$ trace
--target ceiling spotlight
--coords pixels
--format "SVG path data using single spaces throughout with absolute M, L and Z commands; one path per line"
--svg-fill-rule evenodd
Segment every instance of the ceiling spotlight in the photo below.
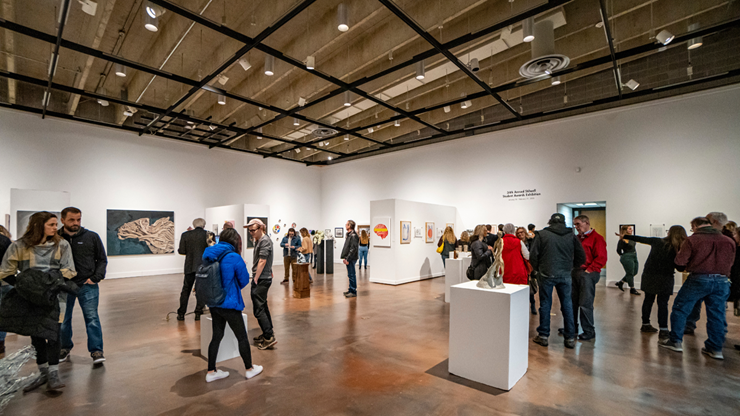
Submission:
M 165 13 L 167 11 L 161 6 L 157 5 L 150 2 L 147 2 L 147 4 L 145 8 L 147 14 L 153 18 L 157 18 Z
M 328 141 L 324 143 L 326 146 L 329 146 L 329 142 Z
M 415 78 L 418 80 L 423 80 L 425 77 L 425 66 L 423 61 L 420 61 L 415 64 L 416 69 L 416 74 Z
M 635 90 L 639 87 L 640 84 L 636 81 L 634 79 L 630 79 L 629 81 L 622 85 L 629 88 L 634 91 Z
M 594 25 L 596 26 L 594 27 L 598 28 L 602 28 L 604 25 L 603 21 L 600 21 Z
M 157 32 L 158 30 L 158 18 L 156 17 L 152 17 L 148 12 L 145 16 L 145 28 L 150 31 L 153 32 Z
M 477 58 L 472 58 L 474 59 L 471 59 L 468 65 L 469 69 L 473 72 L 477 72 L 480 70 L 479 61 Z
M 274 74 L 274 56 L 270 55 L 265 55 L 265 67 L 264 71 L 265 75 L 269 76 L 273 76 Z
M 303 97 L 299 97 L 298 101 L 298 105 L 301 107 L 303 107 L 306 103 L 307 102 L 305 98 Z
M 332 159 L 331 155 L 330 157 L 329 155 L 328 160 L 331 161 Z
M 187 125 L 185 125 L 185 129 L 191 130 L 194 129 L 194 126 L 189 124 Z
M 213 125 L 209 125 L 208 128 L 212 131 L 214 131 L 216 128 L 217 127 Z
M 115 74 L 120 77 L 126 77 L 127 75 L 127 70 L 125 66 L 121 64 L 115 64 Z
M 293 125 L 295 126 L 299 126 L 300 124 L 297 118 L 294 118 L 293 121 Z
M 368 132 L 371 133 L 375 132 L 374 131 L 374 129 L 375 128 L 372 127 L 368 128 Z
M 348 141 L 349 139 L 349 135 L 345 135 L 344 138 L 345 141 Z
M 95 1 L 89 0 L 78 0 L 78 4 L 80 2 L 82 11 L 87 14 L 93 16 L 95 16 L 97 7 L 97 3 Z
M 247 59 L 246 57 L 242 57 L 238 62 L 242 67 L 244 70 L 245 71 L 246 71 L 251 68 L 251 64 Z
M 223 95 L 219 94 L 217 100 L 218 104 L 223 105 L 227 104 L 226 103 L 226 97 Z
M 230 79 L 223 74 L 219 74 L 221 75 L 218 75 L 217 80 L 222 86 L 226 84 L 228 81 Z
M 462 109 L 466 109 L 470 107 L 472 107 L 472 101 L 470 100 L 468 100 L 461 103 L 461 107 Z
M 338 30 L 342 32 L 346 32 L 349 28 L 348 21 L 348 9 L 346 4 L 342 3 L 338 5 L 337 13 L 338 25 Z
M 400 127 L 400 120 L 395 120 L 394 122 L 394 126 L 396 127 Z
M 138 110 L 137 109 L 130 106 L 125 106 L 126 110 L 123 113 L 125 116 L 130 117 L 134 115 Z
M 319 142 L 319 146 L 322 147 L 323 147 L 323 142 Z
M 674 38 L 674 35 L 667 31 L 667 30 L 663 30 L 657 34 L 656 38 L 660 43 L 664 45 L 668 45 Z
M 345 91 L 344 94 L 344 105 L 345 107 L 349 107 L 352 105 L 351 102 L 351 92 L 349 91 Z
M 296 148 L 295 150 L 296 154 L 298 154 L 302 151 L 301 150 L 300 148 Z
M 531 17 L 526 19 L 522 22 L 523 38 L 523 42 L 531 42 L 535 39 L 534 32 L 534 19 L 535 18 Z
M 703 41 L 702 37 L 691 38 L 687 43 L 687 48 L 688 50 L 692 50 L 700 47 L 703 45 Z M 698 30 L 701 26 L 697 23 L 692 23 L 694 24 L 689 25 L 688 29 L 690 33 L 691 32 Z
M 559 85 L 561 82 L 560 77 L 558 76 L 551 78 L 551 85 L 556 86 L 554 85 Z
M 101 99 L 97 99 L 97 103 L 102 106 L 105 107 L 109 106 L 109 102 L 106 100 Z
M 306 68 L 309 70 L 314 70 L 315 68 L 315 56 L 308 56 L 306 60 Z
M 451 111 L 451 107 L 449 106 L 444 106 L 443 109 L 445 113 L 449 113 Z

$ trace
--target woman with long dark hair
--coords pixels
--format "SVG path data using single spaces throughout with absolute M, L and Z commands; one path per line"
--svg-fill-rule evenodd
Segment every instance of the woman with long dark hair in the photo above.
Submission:
M 617 252 L 620 257 L 620 261 L 625 271 L 625 276 L 619 281 L 615 283 L 618 288 L 624 292 L 623 286 L 626 282 L 630 288 L 630 294 L 639 295 L 639 293 L 634 286 L 634 276 L 637 274 L 639 266 L 635 245 L 635 241 L 631 241 L 625 237 L 634 234 L 634 229 L 632 226 L 624 225 L 620 227 L 620 233 L 617 234 L 620 238 L 617 248 Z
M 47 273 L 58 272 L 66 279 L 70 279 L 76 276 L 74 261 L 69 243 L 58 234 L 58 220 L 55 214 L 44 211 L 32 214 L 24 235 L 18 240 L 10 245 L 0 265 L 0 280 L 31 269 Z M 60 356 L 60 350 L 59 327 L 57 327 L 57 335 L 55 339 L 48 339 L 31 336 L 31 341 L 36 351 L 36 360 L 40 374 L 33 382 L 23 389 L 27 392 L 46 384 L 48 391 L 57 392 L 65 386 L 59 378 L 58 367 Z M 61 293 L 58 297 L 60 310 L 58 325 L 63 321 L 66 305 L 67 293 Z
M 225 228 L 219 236 L 219 243 L 205 249 L 203 256 L 204 264 L 214 263 L 221 257 L 220 264 L 221 282 L 226 294 L 224 301 L 217 305 L 208 304 L 212 320 L 212 337 L 208 351 L 208 370 L 205 381 L 209 382 L 228 377 L 230 373 L 216 369 L 216 361 L 220 344 L 224 335 L 225 327 L 227 323 L 237 338 L 239 351 L 246 369 L 245 375 L 248 380 L 262 373 L 263 367 L 252 363 L 251 353 L 247 331 L 242 315 L 245 305 L 240 291 L 249 284 L 250 277 L 243 259 L 237 252 L 237 246 L 240 242 L 239 233 L 232 228 Z
M 650 324 L 650 317 L 653 304 L 657 296 L 658 310 L 658 321 L 660 330 L 659 339 L 667 338 L 669 333 L 668 322 L 668 303 L 674 287 L 674 272 L 675 266 L 674 261 L 676 254 L 687 237 L 686 231 L 682 226 L 674 225 L 669 230 L 667 237 L 663 238 L 638 236 L 627 234 L 623 236 L 627 241 L 650 245 L 651 249 L 645 264 L 641 280 L 641 290 L 646 293 L 642 308 L 642 321 L 641 332 L 655 333 L 659 331 Z

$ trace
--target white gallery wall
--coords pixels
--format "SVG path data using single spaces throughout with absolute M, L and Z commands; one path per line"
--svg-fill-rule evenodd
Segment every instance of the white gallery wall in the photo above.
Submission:
M 190 226 L 194 218 L 205 217 L 205 208 L 236 204 L 262 204 L 270 206 L 271 220 L 279 218 L 285 222 L 308 226 L 320 223 L 320 170 L 298 164 L 241 153 L 216 149 L 149 136 L 140 137 L 134 134 L 49 118 L 43 120 L 37 115 L 0 109 L 0 153 L 4 170 L 0 175 L 0 214 L 10 213 L 10 188 L 69 192 L 71 204 L 83 210 L 83 226 L 99 233 L 105 243 L 106 209 L 162 210 L 175 212 L 176 249 L 181 234 Z M 175 253 L 165 255 L 119 256 L 109 258 L 108 277 L 123 277 L 182 272 L 184 257 Z
M 651 223 L 680 224 L 688 229 L 691 218 L 713 211 L 724 211 L 732 219 L 740 219 L 740 112 L 740 87 L 734 86 L 639 105 L 485 134 L 339 164 L 322 169 L 322 220 L 326 227 L 344 224 L 347 218 L 370 219 L 370 201 L 395 198 L 457 207 L 459 215 L 458 229 L 470 228 L 479 223 L 534 223 L 541 229 L 560 202 L 607 201 L 608 256 L 607 279 L 612 282 L 624 276 L 616 250 L 618 224 L 635 223 L 638 231 L 647 232 Z M 505 198 L 507 191 L 537 190 L 533 199 Z M 649 250 L 646 245 L 638 248 L 641 270 Z M 371 251 L 369 263 L 372 270 L 374 260 Z M 432 254 L 436 247 L 426 245 Z

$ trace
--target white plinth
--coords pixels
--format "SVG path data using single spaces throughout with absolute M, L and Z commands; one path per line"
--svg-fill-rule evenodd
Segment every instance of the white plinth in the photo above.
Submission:
M 469 281 L 466 276 L 466 271 L 471 262 L 471 257 L 463 257 L 465 258 L 451 259 L 447 259 L 445 269 L 445 302 L 450 303 L 450 290 L 451 286 Z
M 237 339 L 227 322 L 224 335 L 221 341 L 216 361 L 217 363 L 238 357 L 240 356 Z M 212 336 L 212 317 L 204 315 L 200 325 L 201 333 L 201 337 L 200 341 L 201 347 L 201 354 L 208 359 L 208 349 Z M 242 314 L 245 327 L 248 327 L 247 316 L 246 314 Z
M 506 288 L 501 290 L 480 289 L 476 287 L 477 280 L 451 286 L 449 362 L 449 372 L 458 376 L 504 390 L 510 390 L 526 372 L 528 367 L 529 299 L 529 286 L 506 284 Z

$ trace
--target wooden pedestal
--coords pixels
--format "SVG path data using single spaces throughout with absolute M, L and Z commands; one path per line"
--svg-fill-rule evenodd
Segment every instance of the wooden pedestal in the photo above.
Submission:
M 296 298 L 303 298 L 310 297 L 310 293 L 309 270 L 310 264 L 307 263 L 303 264 L 294 264 L 293 267 L 294 283 L 294 287 L 293 296 Z

